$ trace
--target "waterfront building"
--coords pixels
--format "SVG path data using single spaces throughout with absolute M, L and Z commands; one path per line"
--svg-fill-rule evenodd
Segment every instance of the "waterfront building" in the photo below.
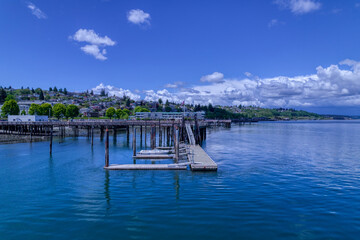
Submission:
M 20 122 L 40 122 L 48 121 L 48 116 L 32 115 L 8 115 L 8 122 L 15 122 L 13 121 Z

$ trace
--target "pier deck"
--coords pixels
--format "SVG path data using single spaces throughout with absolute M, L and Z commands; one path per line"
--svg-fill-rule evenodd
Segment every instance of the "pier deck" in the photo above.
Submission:
M 184 165 L 172 164 L 114 164 L 107 167 L 104 167 L 104 169 L 111 170 L 186 170 L 188 166 Z
M 217 171 L 217 165 L 202 148 L 198 145 L 190 145 L 190 154 L 189 159 L 192 159 L 190 166 L 192 171 Z

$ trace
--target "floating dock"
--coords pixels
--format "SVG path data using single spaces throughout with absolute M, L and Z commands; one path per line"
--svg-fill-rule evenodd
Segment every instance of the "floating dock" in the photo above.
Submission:
M 191 161 L 190 167 L 192 171 L 217 171 L 218 166 L 217 165 L 202 148 L 198 145 L 190 145 L 190 149 L 189 158 Z
M 186 165 L 172 164 L 114 164 L 107 167 L 104 167 L 104 169 L 111 170 L 187 170 L 187 166 Z

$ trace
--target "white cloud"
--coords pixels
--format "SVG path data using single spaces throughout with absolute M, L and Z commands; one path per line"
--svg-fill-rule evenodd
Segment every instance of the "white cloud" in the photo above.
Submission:
M 131 9 L 127 14 L 127 18 L 129 22 L 140 25 L 141 24 L 150 24 L 150 20 L 151 18 L 149 13 L 147 13 L 140 9 Z
M 113 45 L 117 44 L 107 36 L 103 37 L 101 37 L 97 34 L 96 34 L 94 30 L 90 29 L 91 30 L 85 29 L 79 29 L 74 35 L 70 37 L 72 39 L 79 42 L 86 42 L 95 45 L 113 46 Z
M 33 3 L 29 2 L 27 6 L 31 11 L 33 15 L 34 15 L 39 19 L 46 19 L 47 17 L 45 13 L 41 11 L 38 7 L 36 7 Z
M 176 102 L 182 102 L 184 99 L 187 103 L 206 104 L 210 103 L 224 105 L 254 105 L 266 107 L 286 107 L 331 106 L 357 106 L 360 102 L 360 62 L 347 59 L 336 65 L 325 67 L 320 66 L 316 68 L 316 72 L 312 74 L 292 77 L 280 76 L 270 78 L 238 79 L 224 79 L 220 82 L 212 82 L 206 85 L 199 85 L 170 92 L 166 89 L 156 92 L 152 90 L 146 92 L 146 99 L 155 101 L 159 98 L 165 99 Z
M 164 86 L 167 88 L 178 88 L 183 86 L 184 84 L 184 82 L 178 81 L 179 82 L 169 83 Z
M 138 100 L 140 99 L 140 95 L 134 93 L 127 89 L 118 88 L 110 85 L 105 85 L 102 83 L 100 84 L 94 88 L 92 88 L 92 89 L 95 94 L 100 94 L 103 89 L 104 89 L 106 94 L 107 92 L 109 96 L 113 96 L 122 97 L 125 95 L 125 96 L 129 97 L 134 100 Z
M 195 104 L 206 104 L 211 103 L 217 105 L 253 105 L 265 107 L 301 107 L 342 106 L 360 106 L 360 62 L 348 59 L 337 64 L 331 65 L 327 67 L 320 66 L 316 68 L 315 72 L 311 74 L 290 77 L 288 76 L 279 76 L 268 78 L 262 78 L 256 77 L 252 78 L 232 79 L 222 78 L 221 82 L 210 82 L 204 85 L 196 85 L 189 88 L 185 88 L 154 90 L 150 90 L 144 91 L 143 96 L 146 101 L 157 101 L 160 97 L 164 101 L 176 102 L 180 103 L 185 100 L 186 103 Z M 140 99 L 140 95 L 134 94 L 128 90 L 117 88 L 110 86 L 105 87 L 111 96 L 116 92 L 118 96 L 122 96 L 124 91 L 127 91 L 127 95 L 135 99 Z M 98 93 L 106 86 L 101 84 L 97 88 Z
M 277 19 L 272 19 L 268 24 L 268 28 L 271 28 L 277 26 L 283 25 L 286 23 L 282 21 L 280 21 Z
M 101 60 L 105 60 L 108 58 L 104 56 L 107 52 L 107 50 L 103 47 L 108 46 L 113 46 L 117 43 L 116 42 L 112 40 L 107 36 L 103 37 L 101 37 L 93 30 L 83 29 L 79 29 L 74 35 L 69 37 L 69 38 L 78 42 L 83 42 L 90 43 L 80 48 L 83 51 L 87 54 L 94 56 L 97 59 Z
M 288 9 L 293 13 L 299 15 L 309 13 L 320 9 L 321 7 L 321 3 L 317 1 L 313 0 L 276 0 L 273 2 L 282 8 L 287 9 Z
M 244 75 L 248 77 L 252 77 L 252 74 L 249 72 L 245 72 Z
M 268 27 L 270 28 L 274 26 L 278 25 L 279 21 L 277 19 L 273 19 L 268 23 Z
M 214 72 L 214 73 L 201 77 L 200 81 L 203 82 L 222 82 L 224 77 L 224 74 L 219 72 Z
M 92 55 L 97 59 L 102 60 L 106 60 L 107 58 L 103 55 L 106 54 L 106 50 L 104 49 L 103 49 L 102 53 L 97 45 L 86 45 L 83 47 L 81 47 L 81 50 L 90 55 Z

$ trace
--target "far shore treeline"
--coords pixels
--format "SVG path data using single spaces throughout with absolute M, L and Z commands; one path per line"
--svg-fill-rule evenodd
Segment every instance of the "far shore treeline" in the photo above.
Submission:
M 185 108 L 185 111 L 201 111 L 205 112 L 205 118 L 210 119 L 229 119 L 242 121 L 247 120 L 283 120 L 306 119 L 332 119 L 334 118 L 345 119 L 349 117 L 345 116 L 327 116 L 300 110 L 281 108 L 265 108 L 254 106 L 213 106 L 212 104 L 204 105 L 182 104 L 170 102 L 167 99 L 164 104 L 162 98 L 155 102 L 150 102 L 142 100 L 135 101 L 126 96 L 119 97 L 115 96 L 108 96 L 104 89 L 100 91 L 100 94 L 96 94 L 92 91 L 88 91 L 80 93 L 72 92 L 68 92 L 66 88 L 50 87 L 47 91 L 40 88 L 28 88 L 15 89 L 10 86 L 8 87 L 0 87 L 0 95 L 1 117 L 5 118 L 9 115 L 44 115 L 58 119 L 69 118 L 79 118 L 126 119 L 138 112 L 182 112 Z M 20 110 L 19 104 L 29 103 L 33 102 L 27 110 Z

